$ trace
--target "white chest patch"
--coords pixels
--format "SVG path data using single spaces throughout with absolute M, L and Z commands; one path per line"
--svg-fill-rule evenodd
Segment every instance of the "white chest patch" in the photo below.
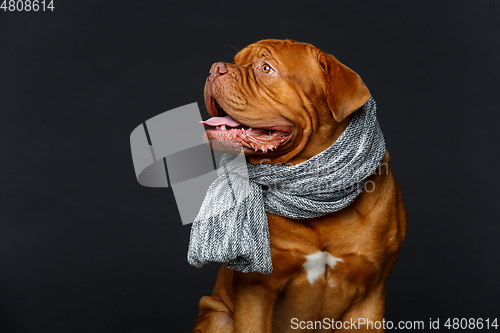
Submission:
M 327 265 L 332 269 L 333 269 L 338 261 L 343 262 L 343 260 L 339 258 L 334 257 L 327 252 L 320 251 L 306 256 L 305 255 L 306 261 L 303 265 L 304 268 L 307 272 L 307 278 L 312 285 L 316 279 L 322 275 L 325 274 L 325 270 Z

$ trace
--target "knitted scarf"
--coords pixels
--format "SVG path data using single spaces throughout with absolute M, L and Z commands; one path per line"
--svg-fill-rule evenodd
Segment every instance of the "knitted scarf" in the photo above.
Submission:
M 198 214 L 192 226 L 188 254 L 188 260 L 191 265 L 199 267 L 209 262 L 221 262 L 231 269 L 243 272 L 259 272 L 267 274 L 272 273 L 272 265 L 269 232 L 266 212 L 294 219 L 304 219 L 322 216 L 338 211 L 348 206 L 362 191 L 365 179 L 376 171 L 385 153 L 385 141 L 376 117 L 376 103 L 371 97 L 362 108 L 354 112 L 350 122 L 344 131 L 331 146 L 319 154 L 297 165 L 233 163 L 234 155 L 226 154 L 222 156 L 217 179 L 211 184 Z

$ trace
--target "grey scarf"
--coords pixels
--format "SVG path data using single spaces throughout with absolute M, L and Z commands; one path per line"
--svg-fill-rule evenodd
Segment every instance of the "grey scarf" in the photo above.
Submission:
M 218 172 L 218 177 L 209 188 L 200 210 L 192 226 L 188 254 L 188 260 L 191 265 L 199 267 L 209 262 L 222 262 L 228 267 L 237 271 L 250 272 L 256 271 L 267 274 L 272 273 L 272 266 L 269 233 L 266 212 L 294 219 L 304 219 L 322 216 L 342 209 L 348 206 L 363 190 L 364 180 L 373 173 L 379 165 L 385 153 L 385 142 L 376 117 L 376 105 L 374 99 L 370 98 L 365 105 L 354 113 L 349 124 L 337 140 L 326 150 L 304 162 L 293 166 L 282 164 L 231 164 L 234 155 L 223 155 Z

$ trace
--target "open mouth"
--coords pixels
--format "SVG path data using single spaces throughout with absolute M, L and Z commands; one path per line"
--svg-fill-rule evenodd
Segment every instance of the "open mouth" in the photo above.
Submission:
M 276 149 L 287 142 L 290 138 L 292 134 L 291 126 L 277 125 L 271 124 L 265 127 L 253 128 L 241 123 L 229 116 L 214 98 L 210 96 L 209 113 L 212 117 L 205 121 L 199 122 L 211 128 L 206 130 L 207 138 L 212 141 L 230 141 L 239 143 L 245 148 L 255 151 L 261 151 L 265 153 Z

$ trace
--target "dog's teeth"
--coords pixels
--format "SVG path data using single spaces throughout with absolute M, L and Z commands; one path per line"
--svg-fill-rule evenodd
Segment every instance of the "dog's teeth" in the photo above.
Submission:
M 249 127 L 248 130 L 251 131 L 252 129 L 252 127 Z
M 221 125 L 220 129 L 221 127 L 221 130 L 226 130 L 226 126 L 225 125 Z

